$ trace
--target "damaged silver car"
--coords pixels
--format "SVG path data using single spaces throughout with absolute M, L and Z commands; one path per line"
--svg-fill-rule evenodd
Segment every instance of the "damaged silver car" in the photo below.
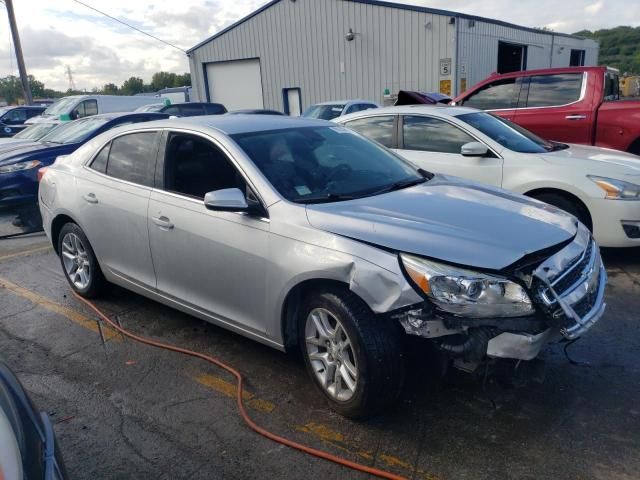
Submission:
M 258 115 L 177 119 L 121 127 L 99 136 L 68 157 L 60 159 L 44 173 L 38 195 L 45 228 L 72 288 L 83 296 L 96 296 L 108 281 L 281 350 L 300 348 L 311 378 L 335 410 L 348 417 L 370 416 L 394 402 L 402 389 L 405 366 L 405 336 L 417 336 L 436 346 L 447 357 L 469 366 L 497 358 L 531 360 L 549 340 L 577 338 L 603 315 L 606 277 L 597 246 L 587 229 L 574 218 L 544 203 L 486 186 L 418 170 L 389 150 L 345 128 L 323 121 Z

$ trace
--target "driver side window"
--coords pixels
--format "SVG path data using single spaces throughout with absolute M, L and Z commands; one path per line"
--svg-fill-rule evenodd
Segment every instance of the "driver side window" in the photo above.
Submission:
M 3 118 L 4 122 L 13 124 L 22 123 L 27 119 L 26 112 L 24 109 L 14 109 L 6 114 Z
M 78 118 L 83 118 L 89 116 L 96 115 L 98 112 L 97 102 L 94 98 L 89 100 L 86 100 L 80 103 L 76 108 L 78 112 Z
M 178 133 L 170 133 L 166 148 L 164 168 L 164 189 L 171 192 L 202 200 L 206 193 L 211 191 L 229 188 L 238 188 L 247 195 L 247 188 L 245 180 L 222 150 L 206 139 L 193 135 Z
M 457 127 L 439 119 L 430 117 L 414 116 L 403 116 L 403 135 L 404 145 L 402 149 L 457 154 L 461 154 L 461 148 L 464 144 L 477 141 L 475 139 Z

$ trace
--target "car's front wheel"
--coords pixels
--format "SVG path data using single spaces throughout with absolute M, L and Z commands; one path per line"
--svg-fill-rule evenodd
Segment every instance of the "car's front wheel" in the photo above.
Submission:
M 299 330 L 301 347 L 308 372 L 333 409 L 346 417 L 361 418 L 378 413 L 396 400 L 401 392 L 405 373 L 405 359 L 401 335 L 392 320 L 374 315 L 361 299 L 347 289 L 334 288 L 308 295 L 301 310 Z
M 105 281 L 96 257 L 90 244 L 86 236 L 80 227 L 74 223 L 67 223 L 61 229 L 58 238 L 58 251 L 64 273 L 69 283 L 74 291 L 87 298 L 96 296 L 104 287 Z

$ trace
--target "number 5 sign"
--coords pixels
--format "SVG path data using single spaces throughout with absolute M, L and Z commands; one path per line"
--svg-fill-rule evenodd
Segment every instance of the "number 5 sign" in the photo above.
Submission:
M 451 75 L 451 58 L 446 58 L 444 59 L 440 59 L 440 75 L 443 76 L 447 76 Z

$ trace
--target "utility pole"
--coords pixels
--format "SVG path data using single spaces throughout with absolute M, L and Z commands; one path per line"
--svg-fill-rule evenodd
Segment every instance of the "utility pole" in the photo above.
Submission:
M 12 0 L 4 0 L 8 14 L 11 31 L 16 55 L 18 67 L 22 85 L 25 103 L 30 106 L 33 102 L 31 91 L 29 84 L 24 61 L 20 39 L 16 23 Z

